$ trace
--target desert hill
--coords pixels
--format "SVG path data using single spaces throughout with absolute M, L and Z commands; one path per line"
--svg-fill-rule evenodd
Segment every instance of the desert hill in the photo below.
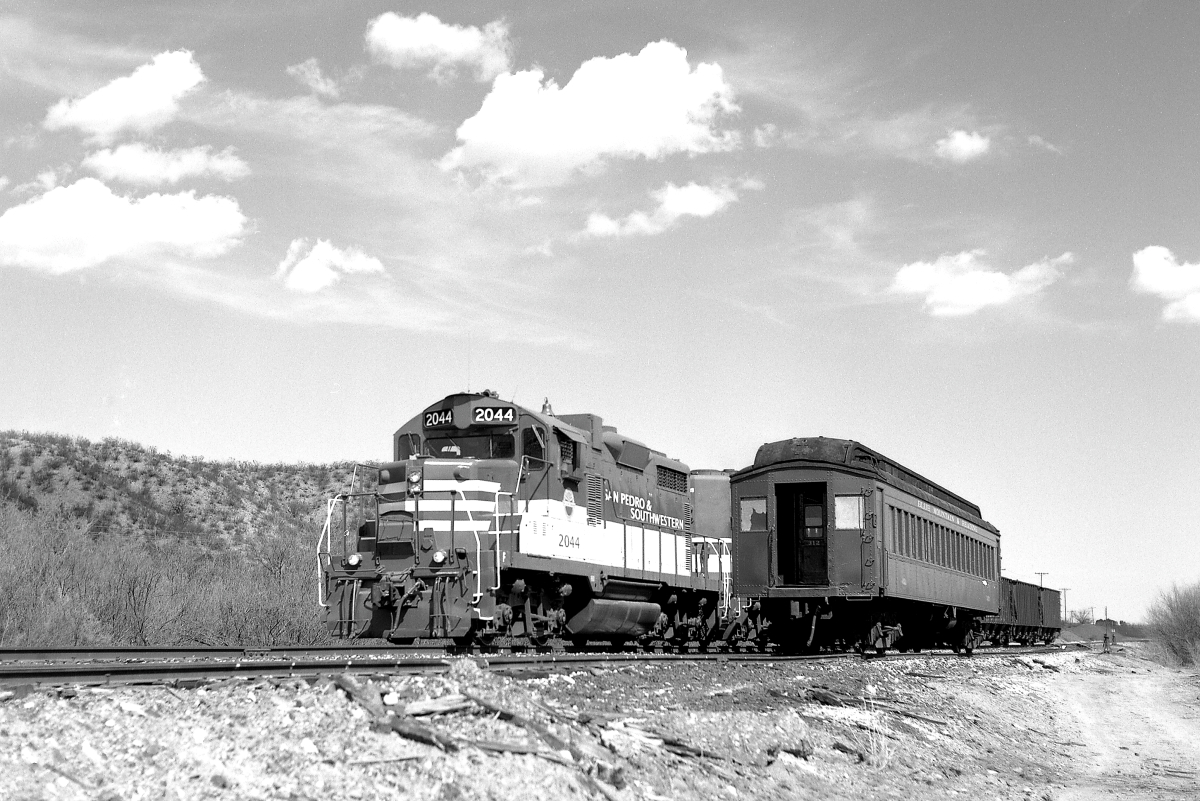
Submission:
M 81 520 L 94 532 L 118 532 L 149 538 L 180 537 L 218 549 L 240 545 L 263 531 L 304 530 L 315 538 L 324 519 L 326 498 L 349 487 L 354 466 L 351 462 L 328 465 L 259 464 L 254 462 L 216 461 L 173 455 L 136 443 L 110 438 L 98 442 L 56 435 L 0 431 L 0 498 L 29 511 L 57 512 Z
M 176 456 L 131 442 L 109 439 L 98 442 L 53 435 L 0 431 L 0 546 L 6 555 L 0 566 L 0 646 L 139 645 L 238 645 L 307 644 L 328 641 L 316 600 L 315 546 L 325 516 L 326 498 L 349 487 L 354 464 L 297 465 L 220 462 Z

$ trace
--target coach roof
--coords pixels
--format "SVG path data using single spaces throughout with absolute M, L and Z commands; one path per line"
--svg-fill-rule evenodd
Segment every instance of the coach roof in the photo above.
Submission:
M 734 475 L 735 482 L 751 472 L 756 473 L 773 466 L 794 462 L 815 462 L 841 466 L 872 474 L 881 481 L 897 488 L 917 495 L 932 503 L 951 508 L 985 526 L 989 531 L 998 532 L 995 528 L 983 520 L 978 506 L 856 441 L 821 437 L 809 437 L 784 440 L 764 444 L 758 449 L 753 465 Z

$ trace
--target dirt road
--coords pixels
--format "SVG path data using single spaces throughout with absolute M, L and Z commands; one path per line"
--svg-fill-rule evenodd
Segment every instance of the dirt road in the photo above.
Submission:
M 1074 763 L 1073 776 L 1068 766 L 1069 786 L 1054 796 L 1055 801 L 1082 801 L 1090 799 L 1200 799 L 1200 676 L 1175 671 L 1123 654 L 1108 656 L 1093 656 L 1091 670 L 1070 674 L 1057 674 L 1047 684 L 1047 698 L 1059 709 L 1059 730 L 1064 739 L 1079 744 L 1068 746 Z

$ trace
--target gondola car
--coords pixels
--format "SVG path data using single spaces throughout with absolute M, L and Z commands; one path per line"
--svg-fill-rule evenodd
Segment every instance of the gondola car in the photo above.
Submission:
M 453 394 L 431 405 L 394 433 L 392 461 L 376 469 L 377 485 L 333 500 L 318 550 L 326 621 L 333 636 L 385 638 L 400 643 L 420 638 L 453 640 L 461 645 L 507 638 L 542 645 L 553 639 L 617 643 L 652 636 L 675 642 L 711 640 L 729 609 L 728 475 L 705 470 L 691 477 L 687 466 L 617 431 L 592 414 L 554 416 L 548 402 L 539 413 L 485 392 Z M 347 515 L 356 495 L 373 508 L 355 528 Z M 696 508 L 706 510 L 702 521 L 693 515 Z
M 997 529 L 982 519 L 978 506 L 855 441 L 817 437 L 791 439 L 762 445 L 751 466 L 732 474 L 733 552 L 733 591 L 744 598 L 746 612 L 739 624 L 751 630 L 745 635 L 792 650 L 853 646 L 881 651 L 893 646 L 903 650 L 947 646 L 970 653 L 982 638 L 982 620 L 999 612 L 1000 537 Z
M 1023 581 L 1002 577 L 1000 583 L 998 614 L 984 617 L 981 622 L 983 636 L 994 645 L 1005 646 L 1015 642 L 1024 645 L 1049 644 L 1057 637 L 1062 628 L 1061 611 L 1061 595 L 1059 591 L 1042 587 Z

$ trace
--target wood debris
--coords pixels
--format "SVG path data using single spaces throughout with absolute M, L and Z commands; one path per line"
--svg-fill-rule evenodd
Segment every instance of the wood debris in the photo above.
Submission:
M 403 711 L 405 715 L 414 717 L 437 714 L 446 714 L 465 710 L 473 707 L 475 703 L 461 694 L 453 693 L 436 698 L 416 701 L 406 704 Z

